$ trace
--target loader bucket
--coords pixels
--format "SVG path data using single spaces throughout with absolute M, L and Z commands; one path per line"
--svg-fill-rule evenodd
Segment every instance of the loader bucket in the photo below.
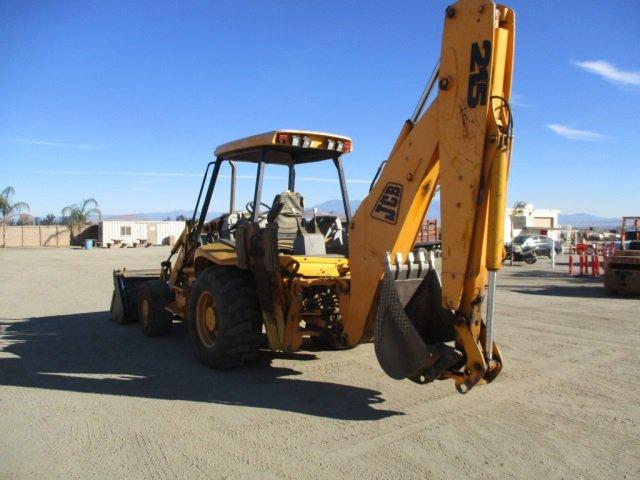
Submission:
M 150 280 L 160 278 L 160 270 L 131 270 L 123 269 L 113 271 L 114 290 L 113 291 L 110 310 L 110 317 L 115 323 L 122 324 L 132 323 L 138 321 L 137 308 L 137 304 L 140 285 L 144 282 Z
M 375 328 L 375 350 L 378 361 L 383 370 L 394 379 L 409 379 L 418 383 L 426 383 L 439 378 L 441 373 L 453 367 L 463 364 L 464 359 L 461 353 L 447 343 L 455 340 L 454 326 L 457 320 L 455 313 L 442 307 L 442 294 L 440 280 L 431 260 L 427 267 L 422 259 L 416 264 L 423 267 L 406 268 L 414 263 L 411 257 L 406 266 L 400 261 L 393 266 L 387 261 L 387 268 L 382 281 Z

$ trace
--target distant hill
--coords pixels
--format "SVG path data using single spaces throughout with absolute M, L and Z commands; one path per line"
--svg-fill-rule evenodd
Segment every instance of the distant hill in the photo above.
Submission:
M 104 215 L 103 220 L 156 221 L 161 221 L 168 218 L 174 221 L 177 216 L 182 215 L 189 219 L 193 214 L 193 210 L 172 210 L 174 211 L 122 214 L 116 215 Z M 342 199 L 333 199 L 310 207 L 306 207 L 305 216 L 311 216 L 314 208 L 317 208 L 319 214 L 323 214 L 344 215 L 344 209 Z M 432 204 L 428 214 L 428 218 L 433 219 L 440 219 L 440 210 L 439 201 L 435 200 Z M 350 200 L 350 205 L 351 213 L 354 214 L 360 205 L 362 200 Z M 220 212 L 209 212 L 206 219 L 211 219 L 220 215 Z
M 341 199 L 334 199 L 322 203 L 308 209 L 309 212 L 316 208 L 318 209 L 318 213 L 328 213 L 338 215 L 343 215 L 344 213 L 343 203 Z M 427 215 L 428 219 L 440 219 L 440 202 L 436 198 L 432 203 Z M 351 200 L 350 203 L 351 213 L 354 214 L 362 202 L 361 200 Z
M 318 213 L 327 214 L 344 215 L 344 208 L 342 199 L 332 199 L 314 206 L 309 209 L 307 209 L 312 211 L 315 207 L 318 211 Z M 350 204 L 350 208 L 352 215 L 357 210 L 362 200 L 352 200 L 348 203 Z
M 137 213 L 114 215 L 104 215 L 103 220 L 128 220 L 151 221 L 160 221 L 168 219 L 174 220 L 181 215 L 189 219 L 193 216 L 193 210 L 173 210 L 175 211 L 144 213 Z M 219 215 L 217 212 L 210 212 L 207 216 L 208 219 L 214 218 Z
M 585 213 L 559 215 L 559 224 L 564 227 L 569 226 L 580 228 L 610 229 L 619 226 L 620 222 L 620 218 L 613 218 L 601 217 Z M 106 215 L 102 218 L 106 220 L 133 220 L 160 221 L 169 218 L 174 221 L 179 214 L 191 219 L 193 212 L 192 210 L 175 210 L 164 212 L 138 213 L 115 215 Z M 307 208 L 305 214 L 308 216 L 312 214 L 313 208 L 317 208 L 319 214 L 325 214 L 344 215 L 344 211 L 343 204 L 341 199 L 332 199 Z M 440 203 L 436 198 L 433 202 L 427 216 L 430 219 L 435 219 L 440 220 Z M 361 204 L 361 200 L 350 200 L 350 207 L 353 215 Z M 207 216 L 208 220 L 221 214 L 218 212 L 210 212 Z
M 576 213 L 574 214 L 563 214 L 559 215 L 559 222 L 562 227 L 570 226 L 580 228 L 587 228 L 591 227 L 598 228 L 614 228 L 620 225 L 621 219 L 619 218 L 613 218 L 601 217 L 585 213 Z

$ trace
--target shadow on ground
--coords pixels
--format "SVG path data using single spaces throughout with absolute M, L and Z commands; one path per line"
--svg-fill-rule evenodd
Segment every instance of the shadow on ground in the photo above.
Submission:
M 612 295 L 608 294 L 602 285 L 598 286 L 593 285 L 571 286 L 550 285 L 548 286 L 525 286 L 509 287 L 508 290 L 517 293 L 532 295 L 565 297 L 574 298 L 612 298 Z
M 146 338 L 141 334 L 137 325 L 120 326 L 108 320 L 108 312 L 93 312 L 81 314 L 39 317 L 12 322 L 0 322 L 5 346 L 0 357 L 0 384 L 36 388 L 173 400 L 180 400 L 246 406 L 287 411 L 322 417 L 349 420 L 375 420 L 403 413 L 371 407 L 384 402 L 379 391 L 343 384 L 299 378 L 302 373 L 294 369 L 270 366 L 273 355 L 265 353 L 259 365 L 229 370 L 212 370 L 200 365 L 193 356 L 183 323 L 176 323 L 173 334 L 158 338 Z M 285 356 L 302 361 L 314 361 L 315 355 L 302 353 Z
M 552 270 L 537 269 L 533 266 L 521 269 L 513 268 L 509 273 L 509 279 L 532 280 L 533 284 L 516 285 L 508 283 L 497 288 L 517 293 L 532 295 L 577 298 L 625 298 L 631 299 L 635 297 L 628 295 L 614 295 L 605 289 L 602 276 L 594 277 L 590 275 L 568 275 L 567 269 L 559 268 Z M 550 283 L 545 284 L 545 279 Z

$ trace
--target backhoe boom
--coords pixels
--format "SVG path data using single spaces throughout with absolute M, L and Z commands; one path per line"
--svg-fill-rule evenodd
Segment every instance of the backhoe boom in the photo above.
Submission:
M 500 353 L 494 345 L 484 348 L 481 343 L 485 330 L 481 314 L 488 271 L 500 269 L 507 176 L 511 144 L 511 114 L 509 107 L 513 61 L 514 15 L 512 10 L 483 0 L 461 0 L 446 10 L 439 71 L 437 96 L 421 117 L 406 122 L 378 180 L 353 219 L 350 232 L 351 299 L 344 331 L 350 345 L 360 343 L 362 332 L 370 332 L 381 302 L 380 285 L 388 252 L 392 259 L 407 258 L 436 190 L 439 185 L 442 235 L 441 307 L 452 314 L 447 322 L 452 338 L 424 338 L 426 346 L 455 340 L 457 350 L 462 351 L 464 366 L 440 372 L 439 378 L 455 377 L 458 388 L 469 388 L 483 379 L 491 380 L 500 369 Z M 430 330 L 429 319 L 411 319 L 417 329 Z M 418 288 L 416 295 L 433 295 L 433 289 Z M 376 338 L 377 347 L 382 348 L 383 339 Z M 378 322 L 389 322 L 393 320 L 379 317 Z M 411 376 L 420 376 L 417 370 Z

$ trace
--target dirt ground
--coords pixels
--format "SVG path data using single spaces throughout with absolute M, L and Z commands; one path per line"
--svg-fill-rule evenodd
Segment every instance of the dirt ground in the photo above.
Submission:
M 457 394 L 451 381 L 420 386 L 387 378 L 376 363 L 372 344 L 341 352 L 306 351 L 292 356 L 265 355 L 263 365 L 230 371 L 214 371 L 198 365 L 191 352 L 185 329 L 180 323 L 167 338 L 143 338 L 137 325 L 119 326 L 107 320 L 113 267 L 150 267 L 168 255 L 165 247 L 113 250 L 0 250 L 0 478 L 472 478 L 640 478 L 640 358 L 639 299 L 608 297 L 598 281 L 567 278 L 565 264 L 551 270 L 545 259 L 534 266 L 505 267 L 499 278 L 496 335 L 506 363 L 502 374 L 493 384 L 476 388 L 466 395 Z

